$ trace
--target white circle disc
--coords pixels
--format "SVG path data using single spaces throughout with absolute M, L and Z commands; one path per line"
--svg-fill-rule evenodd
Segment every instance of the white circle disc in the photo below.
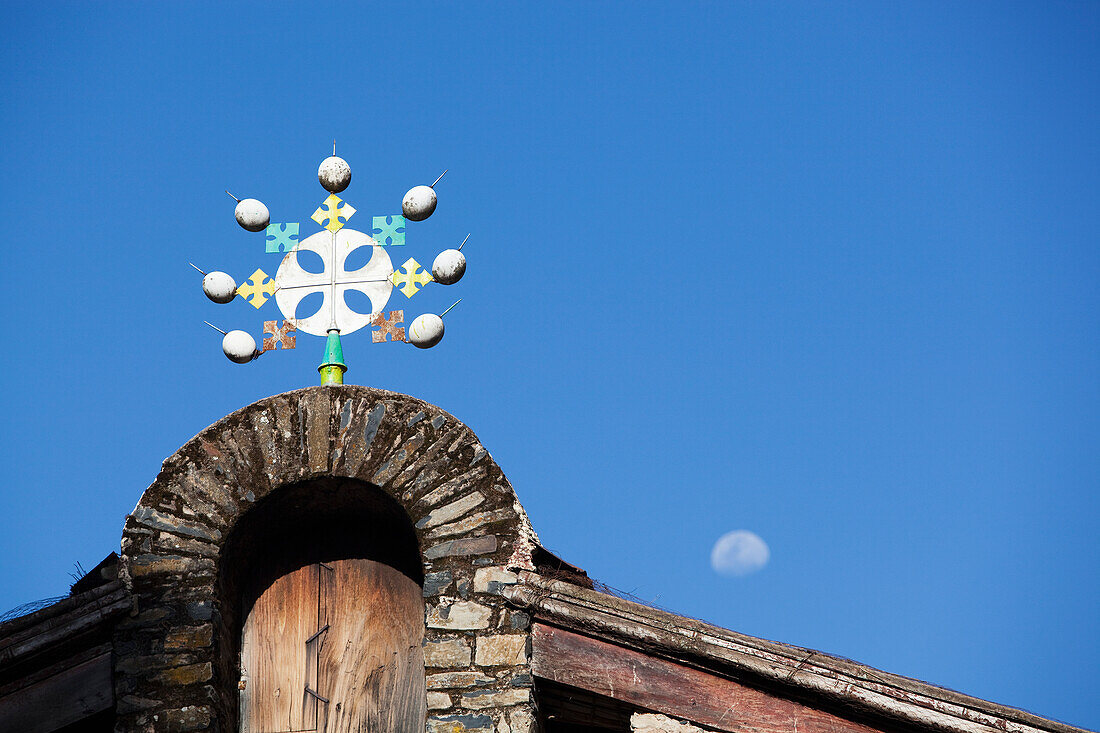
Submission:
M 430 348 L 439 343 L 444 334 L 444 324 L 439 315 L 428 313 L 419 316 L 413 320 L 408 332 L 409 340 L 414 346 L 424 349 Z
M 458 282 L 464 274 L 466 269 L 466 260 L 464 255 L 456 249 L 446 249 L 435 258 L 432 267 L 433 278 L 442 284 L 449 285 Z
M 385 248 L 362 232 L 343 227 L 334 236 L 329 231 L 321 231 L 301 241 L 295 249 L 285 255 L 275 275 L 275 302 L 285 318 L 295 320 L 298 331 L 324 337 L 334 324 L 344 336 L 370 324 L 372 317 L 383 310 L 394 287 L 391 277 L 394 269 Z M 347 291 L 357 291 L 366 295 L 371 304 L 370 313 L 354 312 L 345 300 Z M 307 272 L 298 261 L 300 252 L 313 252 L 321 258 L 325 269 L 320 273 Z M 365 247 L 371 247 L 371 257 L 365 266 L 351 272 L 346 269 L 348 259 L 352 252 Z M 307 296 L 314 293 L 323 294 L 320 308 L 311 314 L 297 313 L 299 303 Z
M 232 277 L 226 273 L 218 271 L 213 271 L 204 276 L 202 285 L 205 295 L 215 303 L 224 304 L 231 302 L 236 296 L 237 285 Z
M 235 216 L 240 226 L 248 231 L 257 232 L 266 228 L 270 222 L 270 214 L 268 208 L 261 202 L 255 199 L 249 198 L 240 201 L 235 208 Z
M 222 342 L 223 351 L 228 358 L 235 363 L 242 364 L 250 362 L 254 358 L 256 350 L 256 343 L 253 337 L 246 332 L 239 330 L 232 330 L 225 335 Z
M 422 221 L 428 218 L 435 210 L 437 203 L 437 196 L 432 188 L 422 184 L 411 189 L 406 194 L 402 203 L 403 216 L 412 221 Z
M 325 189 L 333 193 L 338 193 L 344 191 L 350 183 L 351 177 L 350 167 L 345 160 L 337 156 L 330 156 L 321 163 L 318 169 L 318 180 Z

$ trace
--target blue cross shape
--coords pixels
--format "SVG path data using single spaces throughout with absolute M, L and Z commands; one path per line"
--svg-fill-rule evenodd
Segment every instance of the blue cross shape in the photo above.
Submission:
M 405 245 L 406 218 L 398 214 L 391 216 L 373 216 L 372 221 L 372 238 L 381 245 L 400 246 Z
M 299 230 L 299 223 L 272 223 L 265 229 L 266 249 L 267 253 L 291 252 L 298 244 Z

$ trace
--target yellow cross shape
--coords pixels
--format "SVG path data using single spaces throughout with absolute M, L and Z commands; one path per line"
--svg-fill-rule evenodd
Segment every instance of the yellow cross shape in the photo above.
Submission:
M 391 276 L 391 280 L 406 297 L 410 298 L 424 285 L 434 280 L 430 273 L 422 271 L 418 273 L 421 267 L 415 259 L 409 258 L 402 266 L 404 273 L 395 271 Z
M 327 220 L 328 224 L 322 224 L 327 229 L 334 233 L 341 229 L 357 210 L 349 204 L 342 204 L 342 199 L 331 193 L 322 203 L 311 217 L 318 225 Z M 345 222 L 339 222 L 340 217 Z
M 269 296 L 273 295 L 276 287 L 274 279 L 270 279 L 263 270 L 258 268 L 245 283 L 238 287 L 237 294 L 244 298 L 257 309 L 263 306 Z

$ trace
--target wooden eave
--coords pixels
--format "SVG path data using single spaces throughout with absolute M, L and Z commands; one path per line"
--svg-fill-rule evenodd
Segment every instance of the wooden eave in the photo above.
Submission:
M 534 620 L 683 665 L 859 721 L 900 729 L 952 733 L 1088 733 L 1083 729 L 1040 717 L 1028 712 L 986 701 L 817 651 L 756 638 L 632 602 L 605 593 L 523 571 L 519 584 L 502 590 L 508 601 L 532 614 Z
M 108 715 L 115 703 L 112 679 L 112 655 L 111 632 L 114 625 L 131 607 L 130 596 L 120 580 L 112 580 L 78 593 L 25 616 L 0 624 L 0 730 L 18 730 L 27 733 L 48 733 L 96 716 Z
M 115 580 L 67 598 L 25 616 L 0 624 L 0 678 L 4 677 L 10 668 L 32 662 L 36 658 L 56 648 L 64 647 L 68 649 L 75 638 L 102 631 L 108 635 L 112 621 L 130 608 L 130 598 L 121 581 Z

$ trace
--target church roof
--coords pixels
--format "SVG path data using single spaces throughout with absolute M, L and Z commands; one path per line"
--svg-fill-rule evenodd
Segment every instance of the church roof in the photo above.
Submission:
M 992 731 L 1081 733 L 1084 729 L 1054 721 L 1015 708 L 994 703 L 818 651 L 749 636 L 572 583 L 524 571 L 519 583 L 504 590 L 505 598 L 531 613 L 535 621 L 611 642 L 622 647 L 681 664 L 853 718 L 877 724 L 948 733 L 988 733 Z

